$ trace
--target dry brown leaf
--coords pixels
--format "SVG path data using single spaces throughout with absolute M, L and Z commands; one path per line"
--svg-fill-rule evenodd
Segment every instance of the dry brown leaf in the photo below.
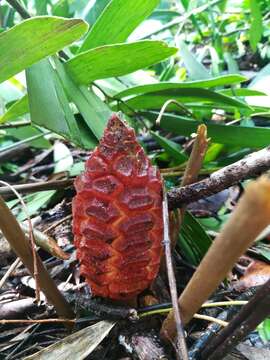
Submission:
M 261 261 L 253 260 L 248 266 L 245 271 L 244 275 L 237 281 L 234 283 L 233 288 L 238 291 L 244 291 L 251 287 L 258 286 L 264 284 L 270 277 L 270 265 L 265 263 Z

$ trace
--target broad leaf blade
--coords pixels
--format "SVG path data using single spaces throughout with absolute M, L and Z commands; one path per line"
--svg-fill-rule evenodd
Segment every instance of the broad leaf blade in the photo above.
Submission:
M 42 131 L 30 125 L 26 126 L 25 126 L 17 128 L 11 128 L 6 130 L 7 134 L 12 136 L 17 139 L 24 141 L 32 138 L 39 135 L 42 135 L 43 133 Z M 36 139 L 31 141 L 27 142 L 29 145 L 34 147 L 43 149 L 48 148 L 50 148 L 51 145 L 49 141 L 43 135 Z M 0 150 L 4 150 L 3 148 Z
M 104 45 L 124 42 L 133 31 L 144 19 L 148 17 L 160 1 L 158 0 L 116 0 L 112 0 L 106 7 L 89 32 L 80 50 L 81 52 Z
M 164 90 L 176 89 L 187 88 L 210 88 L 220 86 L 236 84 L 247 80 L 247 78 L 241 75 L 236 74 L 234 75 L 224 75 L 204 80 L 199 80 L 183 82 L 164 82 L 153 84 L 148 84 L 136 86 L 122 91 L 115 95 L 115 98 L 120 98 L 125 97 L 131 95 L 135 95 L 142 94 Z
M 36 124 L 46 128 L 68 138 L 81 146 L 81 139 L 78 126 L 71 110 L 66 96 L 64 92 L 59 79 L 48 59 L 45 59 L 26 70 L 26 75 L 28 91 L 29 101 L 31 120 Z M 40 79 L 46 79 L 42 83 Z
M 88 84 L 95 80 L 124 75 L 157 63 L 167 58 L 176 53 L 177 49 L 172 47 L 168 47 L 164 42 L 158 41 L 140 41 L 135 43 L 123 44 L 109 45 L 93 49 L 80 54 L 76 56 L 65 64 L 67 70 L 76 82 L 80 84 Z
M 247 147 L 251 147 L 252 148 L 269 146 L 270 132 L 270 128 L 262 127 L 249 127 L 230 125 L 225 125 L 207 124 L 207 132 L 212 141 L 217 143 L 224 144 Z M 186 136 L 189 136 L 196 131 L 197 127 L 201 124 L 200 122 L 188 119 L 180 116 L 169 114 L 164 114 L 161 120 L 160 127 L 175 134 Z M 149 119 L 155 121 L 158 115 L 158 112 L 146 112 L 142 114 Z
M 0 34 L 0 82 L 6 80 L 45 57 L 53 54 L 80 38 L 86 31 L 88 26 L 83 20 L 77 19 L 68 19 L 45 16 L 28 19 L 15 26 L 9 30 Z
M 263 21 L 261 12 L 260 7 L 260 2 L 257 0 L 249 0 L 249 4 L 251 12 L 251 24 L 249 34 L 249 38 L 251 47 L 254 53 L 256 51 L 257 45 L 261 38 L 263 33 Z
M 160 135 L 154 132 L 151 132 L 152 135 L 157 142 L 179 163 L 182 163 L 188 160 L 188 157 L 184 154 L 179 145 L 168 139 L 167 139 Z
M 56 192 L 56 190 L 47 190 L 49 191 L 44 191 L 29 195 L 25 198 L 27 206 L 29 216 L 31 216 L 35 214 L 44 206 L 49 202 Z M 17 217 L 17 221 L 24 221 L 27 217 L 24 210 L 23 209 L 18 213 Z
M 210 74 L 202 64 L 198 61 L 194 55 L 188 48 L 184 41 L 180 40 L 179 41 L 179 52 L 184 62 L 186 68 L 187 68 L 190 78 L 198 80 L 199 79 L 208 79 L 212 76 Z
M 160 91 L 136 96 L 124 101 L 126 102 L 124 103 L 133 109 L 160 109 L 167 100 L 174 99 L 182 103 L 193 103 L 197 102 L 206 103 L 211 103 L 224 106 L 244 108 L 251 109 L 249 105 L 239 100 L 230 97 L 207 89 L 197 88 L 181 88 L 177 89 L 173 89 L 165 90 Z M 167 110 L 179 110 L 179 108 L 174 104 L 167 106 Z
M 186 211 L 184 218 L 183 225 L 182 223 L 178 242 L 181 252 L 184 256 L 192 265 L 197 266 L 200 262 L 208 250 L 212 243 L 212 241 L 196 218 Z
M 89 142 L 89 136 L 86 135 L 92 132 L 99 140 L 103 134 L 106 125 L 108 120 L 111 115 L 111 111 L 107 105 L 95 94 L 84 85 L 78 85 L 68 76 L 62 63 L 56 59 L 55 61 L 55 65 L 65 91 L 71 101 L 76 105 L 82 116 L 85 122 L 89 128 L 88 133 L 83 131 L 83 129 L 80 129 L 83 142 L 86 146 Z M 87 142 L 86 136 L 88 140 Z

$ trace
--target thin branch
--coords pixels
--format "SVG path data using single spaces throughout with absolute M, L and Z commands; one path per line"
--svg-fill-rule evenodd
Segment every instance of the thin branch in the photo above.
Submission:
M 181 183 L 181 186 L 189 185 L 197 180 L 199 173 L 201 169 L 208 145 L 207 134 L 207 127 L 203 124 L 198 126 L 197 135 L 194 141 L 191 153 L 186 166 Z M 185 212 L 185 208 L 184 206 L 175 212 L 170 212 L 170 219 L 171 241 L 171 246 L 173 250 L 176 245 L 178 237 L 179 231 L 180 231 Z
M 224 327 L 228 325 L 228 322 L 225 321 L 221 319 L 212 317 L 213 316 L 209 316 L 195 313 L 193 316 L 193 318 L 205 320 L 216 324 Z M 170 311 L 172 310 L 171 306 L 170 308 L 162 309 L 155 310 L 146 312 L 139 314 L 139 318 L 141 318 L 149 316 L 158 314 L 159 315 L 166 314 Z
M 24 184 L 14 185 L 13 188 L 23 194 L 28 193 L 51 190 L 59 189 L 63 189 L 72 185 L 73 185 L 73 179 L 68 179 L 64 180 L 54 180 L 42 182 L 34 183 L 28 183 Z M 8 186 L 2 186 L 4 187 L 0 187 L 0 195 L 8 195 L 13 194 L 13 193 Z
M 26 324 L 45 323 L 69 323 L 74 324 L 76 321 L 76 319 L 72 319 L 56 318 L 52 318 L 50 319 L 0 319 L 0 324 L 4 325 L 7 324 Z
M 208 325 L 208 326 L 203 333 L 191 347 L 189 350 L 189 354 L 190 360 L 197 360 L 203 349 L 205 349 L 208 343 L 210 343 L 212 340 L 221 329 L 220 325 L 216 323 L 213 323 Z M 239 306 L 235 306 L 233 305 L 228 308 L 220 313 L 217 317 L 218 320 L 226 321 L 229 322 L 231 318 L 239 312 Z M 247 301 L 255 294 L 257 289 L 255 287 L 251 287 L 245 292 L 238 296 L 236 302 Z
M 51 133 L 51 131 L 46 131 L 48 132 L 39 133 L 41 134 L 35 135 L 30 137 L 14 143 L 5 147 L 0 150 L 0 153 L 17 147 L 23 144 L 26 144 L 34 140 L 36 140 L 45 136 Z
M 196 139 L 195 138 L 191 153 L 187 163 L 183 177 L 181 181 L 181 187 L 191 184 L 197 181 L 198 176 L 201 169 L 208 145 L 207 134 L 207 127 L 203 124 L 198 126 Z M 177 209 L 177 235 L 178 235 L 184 218 L 185 210 L 185 205 L 181 209 Z M 175 242 L 176 244 L 177 236 Z M 172 245 L 175 247 L 175 244 Z
M 211 322 L 215 322 L 215 323 L 220 325 L 224 327 L 226 327 L 228 324 L 228 322 L 215 318 L 214 318 L 210 316 L 201 314 L 196 314 L 196 312 L 193 316 L 193 318 L 209 321 Z
M 6 281 L 13 272 L 18 266 L 21 262 L 20 258 L 17 258 L 10 266 L 6 272 L 0 280 L 0 289 L 2 288 Z
M 226 329 L 222 330 L 209 344 L 201 354 L 201 360 L 218 360 L 222 359 L 240 342 L 263 321 L 266 317 L 270 315 L 270 280 L 268 280 L 257 292 L 251 299 L 230 322 Z
M 230 301 L 224 301 L 214 302 L 208 303 L 208 302 L 203 304 L 202 307 L 203 308 L 214 307 L 231 306 L 240 306 L 244 305 L 248 303 L 248 301 L 242 300 L 232 300 Z
M 64 222 L 70 219 L 72 219 L 72 214 L 70 214 L 65 217 L 61 219 L 44 230 L 44 234 L 46 234 Z
M 179 208 L 186 204 L 196 201 L 202 198 L 210 196 L 219 192 L 245 179 L 257 176 L 270 168 L 270 146 L 259 151 L 252 153 L 241 160 L 225 167 L 211 174 L 209 178 L 190 185 L 171 189 L 168 193 L 168 203 L 170 209 Z
M 185 13 L 185 14 L 180 16 L 176 18 L 164 25 L 150 33 L 140 38 L 140 40 L 142 40 L 150 37 L 173 27 L 177 25 L 186 21 L 189 17 L 200 13 L 207 10 L 208 8 L 217 4 L 223 0 L 215 0 L 211 2 L 209 2 L 205 5 L 198 7 L 197 8 Z
M 172 301 L 174 318 L 175 322 L 176 330 L 177 334 L 176 345 L 177 354 L 179 350 L 179 355 L 181 360 L 188 360 L 188 353 L 186 344 L 185 339 L 185 335 L 181 318 L 179 307 L 178 307 L 176 283 L 172 262 L 172 256 L 170 239 L 169 232 L 169 220 L 168 205 L 166 193 L 165 186 L 163 186 L 163 211 L 164 233 L 164 241 L 166 261 L 169 284 L 171 297 Z
M 270 222 L 270 180 L 264 176 L 248 185 L 244 194 L 238 203 L 234 211 L 222 230 L 213 243 L 178 300 L 184 324 L 189 322 L 193 315 L 211 295 L 217 287 L 223 280 L 242 254 L 247 250 L 257 236 Z M 174 322 L 173 313 L 171 312 L 163 323 L 161 334 L 165 337 L 170 336 L 171 340 L 175 337 L 176 331 Z
M 31 121 L 20 121 L 16 122 L 8 123 L 1 125 L 0 126 L 0 130 L 4 129 L 17 128 L 26 126 L 31 125 Z

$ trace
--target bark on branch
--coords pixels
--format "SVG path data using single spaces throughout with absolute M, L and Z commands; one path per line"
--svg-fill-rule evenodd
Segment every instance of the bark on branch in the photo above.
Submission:
M 187 186 L 171 189 L 168 193 L 168 203 L 170 209 L 179 208 L 186 204 L 190 203 L 219 192 L 233 185 L 242 180 L 256 176 L 269 169 L 270 169 L 270 146 L 259 151 L 251 153 L 251 154 L 244 158 L 211 174 L 209 178 Z

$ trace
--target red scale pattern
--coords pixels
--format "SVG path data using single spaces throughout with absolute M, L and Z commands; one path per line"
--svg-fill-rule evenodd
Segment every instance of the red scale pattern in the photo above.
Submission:
M 160 175 L 156 168 L 151 165 L 142 148 L 136 140 L 134 131 L 121 121 L 117 116 L 113 115 L 109 120 L 108 125 L 98 147 L 92 153 L 86 163 L 85 170 L 75 181 L 75 186 L 77 193 L 73 200 L 73 229 L 81 273 L 86 279 L 94 295 L 116 299 L 125 300 L 133 297 L 149 286 L 157 274 L 159 267 L 162 250 L 163 226 L 162 215 L 162 185 Z

